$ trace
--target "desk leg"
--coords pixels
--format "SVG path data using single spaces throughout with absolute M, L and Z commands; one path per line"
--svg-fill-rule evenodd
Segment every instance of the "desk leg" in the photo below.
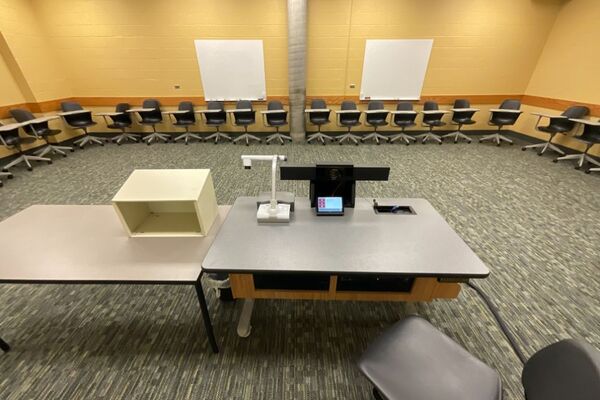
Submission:
M 202 285 L 201 282 L 202 272 L 195 285 L 195 287 L 200 306 L 204 324 L 205 330 L 209 340 L 213 353 L 218 353 L 219 349 L 215 338 L 211 321 Z
M 10 346 L 1 338 L 0 339 L 0 350 L 1 348 L 4 352 L 8 352 L 10 350 Z
M 251 330 L 251 320 L 255 299 L 245 299 L 243 305 L 242 312 L 241 310 L 240 318 L 238 323 L 237 332 L 240 337 L 246 338 L 250 336 Z

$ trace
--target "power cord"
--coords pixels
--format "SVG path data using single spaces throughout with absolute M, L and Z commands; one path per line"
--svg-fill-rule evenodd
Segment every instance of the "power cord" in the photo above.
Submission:
M 476 292 L 486 305 L 493 315 L 495 319 L 500 327 L 503 333 L 508 340 L 513 350 L 523 364 L 526 364 L 527 359 L 524 355 L 521 350 L 517 345 L 514 337 L 501 317 L 497 308 L 488 296 L 483 292 L 481 288 L 469 281 L 467 285 Z

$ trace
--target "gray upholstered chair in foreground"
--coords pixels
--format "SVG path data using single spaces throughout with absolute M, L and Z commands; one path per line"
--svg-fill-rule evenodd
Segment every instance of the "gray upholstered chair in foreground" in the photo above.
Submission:
M 310 143 L 314 140 L 320 141 L 325 146 L 325 140 L 333 141 L 334 139 L 332 136 L 321 133 L 321 126 L 325 125 L 330 123 L 330 116 L 331 110 L 327 106 L 326 102 L 321 99 L 316 99 L 311 101 L 310 109 L 305 110 L 305 112 L 308 116 L 308 119 L 310 123 L 317 126 L 318 128 L 317 132 L 309 135 L 307 138 L 307 142 Z
M 502 386 L 499 374 L 494 370 L 470 354 L 462 347 L 422 318 L 411 316 L 392 326 L 373 342 L 364 353 L 358 363 L 359 368 L 374 386 L 373 392 L 376 399 L 383 400 L 502 400 Z M 522 382 L 527 400 L 596 400 L 600 398 L 600 351 L 585 342 L 570 340 L 562 340 L 537 352 L 525 363 L 522 374 Z
M 377 127 L 388 125 L 387 118 L 389 113 L 390 112 L 384 109 L 384 103 L 381 101 L 374 100 L 369 102 L 368 109 L 365 113 L 365 121 L 366 125 L 374 127 L 374 131 L 361 139 L 363 142 L 367 140 L 374 139 L 379 146 L 381 140 L 388 141 L 388 137 L 381 134 L 377 131 Z
M 358 110 L 356 104 L 352 101 L 343 101 L 341 105 L 341 112 L 337 112 L 337 120 L 338 126 L 346 127 L 348 130 L 348 132 L 336 138 L 341 146 L 344 141 L 352 142 L 356 145 L 359 145 L 360 136 L 355 135 L 350 132 L 352 127 L 360 125 L 360 117 L 362 112 Z
M 393 113 L 393 117 L 391 121 L 391 125 L 401 128 L 401 133 L 392 136 L 388 139 L 392 143 L 398 140 L 403 140 L 406 145 L 410 145 L 410 141 L 416 141 L 416 138 L 405 133 L 406 128 L 412 127 L 416 125 L 415 120 L 418 114 L 413 108 L 412 103 L 408 102 L 402 102 L 397 105 L 396 110 L 397 113 Z
M 600 119 L 596 122 L 578 119 L 575 119 L 571 122 L 580 123 L 584 126 L 583 132 L 580 136 L 576 136 L 573 138 L 581 142 L 585 145 L 585 149 L 582 153 L 566 155 L 553 160 L 555 162 L 566 160 L 576 160 L 577 162 L 575 169 L 580 169 L 586 161 L 600 168 L 600 162 L 588 155 L 588 151 L 596 144 L 600 144 Z
M 514 125 L 522 112 L 520 110 L 521 101 L 517 100 L 504 100 L 498 109 L 491 109 L 490 119 L 488 122 L 489 125 L 496 126 L 499 130 L 494 134 L 485 136 L 479 139 L 479 142 L 487 141 L 490 140 L 496 143 L 497 146 L 500 146 L 502 141 L 507 142 L 512 145 L 513 141 L 500 134 L 500 132 L 504 126 Z
M 537 115 L 538 119 L 536 125 L 536 130 L 550 134 L 546 142 L 539 143 L 523 146 L 522 150 L 541 148 L 537 155 L 542 155 L 549 149 L 561 155 L 565 154 L 562 150 L 552 143 L 553 138 L 560 133 L 564 134 L 573 130 L 576 124 L 570 119 L 579 119 L 589 115 L 589 108 L 582 106 L 571 106 L 559 116 L 555 116 L 538 113 L 533 113 L 533 115 Z M 543 118 L 548 118 L 550 123 L 546 126 L 539 126 L 540 122 Z
M 282 134 L 279 131 L 280 127 L 288 125 L 287 118 L 287 111 L 283 109 L 283 105 L 279 100 L 268 101 L 267 112 L 262 112 L 264 125 L 267 127 L 275 127 L 277 132 L 267 136 L 266 140 L 266 144 L 270 144 L 270 142 L 274 140 L 278 140 L 282 146 L 285 142 L 285 140 L 291 141 L 292 140 L 290 136 Z

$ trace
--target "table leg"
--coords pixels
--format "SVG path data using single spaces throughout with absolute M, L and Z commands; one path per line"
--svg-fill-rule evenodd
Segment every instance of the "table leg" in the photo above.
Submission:
M 0 339 L 0 350 L 1 348 L 4 352 L 8 352 L 10 350 L 10 346 L 1 338 Z
M 219 349 L 215 338 L 211 321 L 203 289 L 201 282 L 202 273 L 196 282 L 195 287 L 200 306 L 204 324 L 205 330 L 209 340 L 213 353 L 218 353 Z
M 238 335 L 245 338 L 250 336 L 251 330 L 251 320 L 255 299 L 245 299 L 243 305 L 238 324 L 237 331 Z

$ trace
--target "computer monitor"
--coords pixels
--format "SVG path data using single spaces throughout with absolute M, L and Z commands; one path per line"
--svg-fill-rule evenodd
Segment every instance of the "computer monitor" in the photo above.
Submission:
M 342 197 L 344 207 L 349 208 L 354 207 L 355 201 L 355 193 L 356 181 L 362 180 L 377 181 L 388 181 L 389 175 L 390 167 L 366 166 L 355 166 L 351 164 L 339 163 L 326 163 L 313 165 L 280 165 L 280 180 L 306 180 L 310 181 L 310 192 L 311 208 L 316 206 L 318 197 Z

